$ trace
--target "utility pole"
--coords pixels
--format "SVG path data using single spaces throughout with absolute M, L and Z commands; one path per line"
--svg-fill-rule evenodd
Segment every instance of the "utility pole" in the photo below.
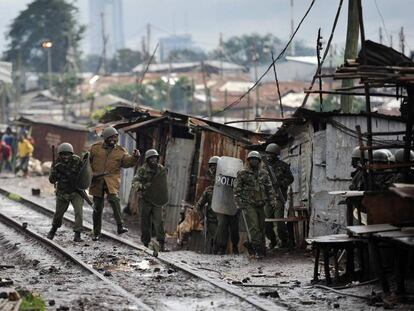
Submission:
M 345 50 L 344 57 L 344 62 L 348 59 L 353 59 L 357 56 L 359 33 L 359 19 L 358 0 L 348 0 L 348 16 L 347 33 Z M 341 109 L 343 113 L 348 113 L 352 111 L 352 107 L 353 97 L 348 95 L 341 95 Z M 342 80 L 342 88 L 350 87 L 354 86 L 353 80 Z
M 202 60 L 200 64 L 201 66 L 201 70 L 204 88 L 206 100 L 208 116 L 210 121 L 212 118 L 212 108 L 210 95 L 210 91 L 207 85 L 205 69 L 204 63 Z
M 404 29 L 402 26 L 399 34 L 400 44 L 400 49 L 402 54 L 405 54 L 405 40 Z
M 393 37 L 391 33 L 390 36 L 390 47 L 393 48 Z
M 379 40 L 380 44 L 383 44 L 383 38 L 382 27 L 379 27 Z
M 293 13 L 294 9 L 294 0 L 291 0 L 290 3 L 291 22 L 290 24 L 291 28 L 291 37 L 293 37 L 294 29 L 294 17 Z M 290 46 L 290 53 L 293 57 L 295 54 L 295 44 L 293 39 Z
M 258 80 L 258 59 L 259 57 L 257 51 L 256 45 L 254 45 L 253 48 L 253 56 L 254 66 L 255 82 L 259 81 Z M 260 95 L 259 84 L 258 84 L 255 89 L 256 96 L 255 111 L 255 116 L 256 118 L 259 117 L 259 109 Z
M 223 39 L 223 35 L 224 34 L 220 33 L 219 38 L 219 43 L 220 59 L 220 76 L 223 77 L 223 60 L 224 54 Z
M 21 49 L 19 48 L 17 52 L 16 66 L 15 75 L 15 91 L 16 89 L 15 98 L 15 109 L 14 118 L 17 119 L 18 114 L 19 114 L 21 102 L 21 86 L 22 68 Z
M 147 47 L 148 54 L 149 56 L 151 49 L 151 25 L 149 22 L 147 25 L 147 44 L 146 49 Z
M 102 57 L 102 68 L 104 76 L 107 72 L 107 49 L 106 51 L 107 45 L 108 37 L 105 32 L 105 23 L 104 14 L 105 13 L 101 12 L 101 21 L 102 39 L 103 44 Z

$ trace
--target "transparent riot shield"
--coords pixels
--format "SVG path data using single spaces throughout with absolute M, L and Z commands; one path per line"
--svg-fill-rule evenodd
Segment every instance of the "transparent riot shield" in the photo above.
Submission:
M 233 191 L 233 184 L 238 172 L 243 168 L 243 161 L 237 158 L 222 156 L 219 160 L 217 166 L 213 195 L 212 200 L 212 209 L 217 213 L 224 214 L 232 216 L 236 214 L 237 210 L 234 202 Z
M 82 162 L 82 166 L 77 179 L 77 188 L 82 190 L 86 190 L 90 185 L 93 177 L 92 170 L 90 163 L 90 156 L 89 152 L 86 152 L 83 157 Z

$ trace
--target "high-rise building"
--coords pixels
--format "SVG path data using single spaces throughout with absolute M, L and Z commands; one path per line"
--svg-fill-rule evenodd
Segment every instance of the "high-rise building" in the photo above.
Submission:
M 159 39 L 160 47 L 160 61 L 163 62 L 167 62 L 169 57 L 170 53 L 177 50 L 196 50 L 190 34 L 185 34 L 181 35 L 171 35 L 173 36 L 164 37 Z
M 122 0 L 89 0 L 89 23 L 88 27 L 90 39 L 90 48 L 89 50 L 90 54 L 96 54 L 101 55 L 103 50 L 103 34 L 104 32 L 107 39 L 106 48 L 106 55 L 109 59 L 117 50 L 124 48 L 123 16 L 122 5 Z M 105 28 L 103 32 L 102 26 Z

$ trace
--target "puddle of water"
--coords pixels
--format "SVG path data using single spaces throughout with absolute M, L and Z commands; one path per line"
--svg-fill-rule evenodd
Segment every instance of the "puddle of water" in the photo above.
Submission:
M 148 260 L 142 260 L 141 262 L 131 263 L 130 266 L 135 267 L 136 267 L 141 270 L 146 270 L 150 269 L 150 261 Z

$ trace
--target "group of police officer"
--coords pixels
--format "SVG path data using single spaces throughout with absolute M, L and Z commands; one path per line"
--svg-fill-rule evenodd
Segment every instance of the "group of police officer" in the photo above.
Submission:
M 91 146 L 89 160 L 92 176 L 89 188 L 89 194 L 93 196 L 93 240 L 97 241 L 101 238 L 102 216 L 105 196 L 112 209 L 117 226 L 117 233 L 122 234 L 128 231 L 123 224 L 119 195 L 120 181 L 120 169 L 134 167 L 137 163 L 140 156 L 139 150 L 135 149 L 131 156 L 123 147 L 118 144 L 118 131 L 111 126 L 103 130 L 102 136 L 103 140 Z M 80 157 L 74 154 L 73 146 L 69 143 L 62 143 L 57 150 L 58 156 L 52 165 L 49 180 L 56 188 L 56 209 L 51 228 L 47 235 L 48 239 L 53 239 L 58 229 L 62 224 L 62 219 L 71 202 L 75 211 L 74 242 L 82 242 L 81 234 L 83 218 L 83 208 L 84 196 L 79 188 L 79 177 L 82 166 L 82 161 Z M 141 240 L 147 247 L 151 236 L 151 224 L 155 227 L 156 235 L 162 251 L 165 239 L 164 227 L 161 215 L 162 207 L 165 203 L 160 201 L 159 197 L 166 198 L 168 194 L 160 195 L 160 186 L 155 184 L 162 179 L 161 185 L 166 185 L 165 168 L 158 163 L 159 157 L 157 150 L 151 149 L 145 153 L 145 164 L 139 168 L 133 182 L 133 188 L 138 194 L 140 200 L 141 212 L 142 234 Z M 158 193 L 154 201 L 154 189 L 157 189 Z M 167 191 L 166 186 L 163 191 Z
M 403 182 L 408 183 L 414 183 L 414 174 L 412 170 L 409 170 L 407 174 L 394 170 L 388 168 L 384 165 L 396 163 L 404 163 L 404 149 L 397 149 L 394 154 L 389 149 L 379 149 L 373 151 L 373 163 L 377 165 L 373 172 L 372 185 L 370 190 L 385 190 L 394 183 L 399 183 Z M 368 190 L 367 179 L 364 175 L 364 165 L 368 158 L 368 151 L 363 151 L 363 159 L 361 163 L 361 152 L 359 147 L 354 147 L 352 154 L 352 165 L 355 170 L 351 174 L 352 179 L 350 187 L 350 190 L 360 190 L 358 191 Z M 409 158 L 410 162 L 414 161 L 414 152 L 410 150 L 410 156 Z
M 258 151 L 251 151 L 248 155 L 244 168 L 238 172 L 233 184 L 234 201 L 238 211 L 233 215 L 215 212 L 211 208 L 217 164 L 220 158 L 216 156 L 210 158 L 208 173 L 211 183 L 204 191 L 196 205 L 199 212 L 205 220 L 207 228 L 207 237 L 210 251 L 217 254 L 225 254 L 226 252 L 229 235 L 231 242 L 233 254 L 238 254 L 239 232 L 239 217 L 242 216 L 246 225 L 248 240 L 245 245 L 251 255 L 260 258 L 266 255 L 266 236 L 270 241 L 269 249 L 278 246 L 278 237 L 280 242 L 279 247 L 289 247 L 287 228 L 285 222 L 265 223 L 265 218 L 283 218 L 288 186 L 294 181 L 289 165 L 280 159 L 281 150 L 278 145 L 271 143 L 266 148 L 266 157 L 262 158 Z M 264 167 L 261 162 L 265 162 Z M 277 237 L 275 232 L 276 226 Z
M 265 217 L 274 218 L 283 217 L 288 186 L 294 181 L 288 164 L 280 159 L 280 148 L 275 144 L 269 144 L 266 149 L 266 170 L 261 166 L 262 158 L 259 152 L 253 150 L 248 154 L 245 166 L 237 175 L 234 182 L 234 201 L 239 212 L 234 215 L 215 213 L 211 207 L 218 156 L 212 157 L 209 161 L 208 176 L 211 182 L 196 203 L 196 207 L 204 217 L 211 251 L 218 254 L 225 254 L 230 234 L 232 244 L 232 252 L 238 255 L 239 231 L 239 213 L 244 216 L 249 238 L 249 252 L 258 257 L 264 256 L 266 251 L 265 236 L 270 240 L 270 249 L 278 245 L 273 223 L 265 224 Z M 118 143 L 118 131 L 112 127 L 106 127 L 102 133 L 103 140 L 91 146 L 88 162 L 93 173 L 88 193 L 93 196 L 93 240 L 97 241 L 101 238 L 102 216 L 105 196 L 112 209 L 117 226 L 117 233 L 122 234 L 129 230 L 123 225 L 119 195 L 120 179 L 120 168 L 135 167 L 141 154 L 136 148 L 131 155 Z M 168 188 L 165 168 L 159 162 L 159 154 L 154 148 L 145 152 L 145 162 L 137 171 L 132 182 L 132 190 L 138 193 L 141 219 L 141 242 L 148 247 L 153 230 L 162 252 L 165 248 L 165 237 L 162 208 L 168 201 Z M 82 168 L 82 159 L 74 153 L 72 145 L 68 143 L 62 143 L 57 150 L 58 156 L 51 169 L 49 180 L 56 188 L 56 209 L 51 228 L 46 237 L 53 239 L 62 222 L 63 216 L 71 203 L 75 211 L 74 242 L 82 241 L 81 234 L 83 218 L 83 202 L 85 197 L 79 189 L 79 175 Z M 288 236 L 285 222 L 279 222 L 275 225 L 281 248 L 288 246 Z M 273 175 L 273 181 L 269 174 Z

